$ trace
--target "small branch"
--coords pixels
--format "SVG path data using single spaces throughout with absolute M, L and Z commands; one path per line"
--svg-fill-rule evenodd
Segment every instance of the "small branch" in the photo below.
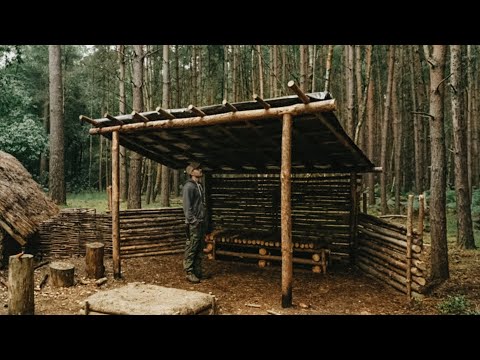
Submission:
M 442 80 L 440 82 L 437 86 L 435 92 L 437 92 L 441 84 L 453 75 L 452 74 L 451 72 L 449 75 Z
M 37 269 L 42 267 L 50 263 L 50 261 L 45 261 L 43 262 L 42 262 L 34 267 L 34 270 L 38 270 Z
M 419 112 L 413 111 L 410 113 L 417 115 L 419 115 L 423 117 L 433 118 L 435 117 L 429 114 L 424 112 Z
M 455 87 L 451 84 L 449 84 L 452 89 L 455 95 L 456 93 L 457 95 L 457 91 Z
M 49 274 L 45 274 L 43 279 L 39 285 L 39 288 L 42 289 L 46 284 L 49 277 Z
M 7 290 L 8 288 L 8 286 L 6 282 L 5 283 L 3 279 L 0 279 L 0 285 L 4 286 Z
M 428 45 L 423 45 L 424 56 L 426 61 L 430 64 L 431 67 L 435 67 L 436 65 L 436 63 L 435 63 L 430 55 L 430 51 L 429 50 Z
M 389 215 L 385 215 L 377 216 L 380 218 L 404 218 L 408 217 L 406 215 L 396 214 L 393 214 Z
M 276 312 L 272 310 L 266 310 L 267 313 L 273 315 L 283 315 L 280 313 Z
M 246 303 L 245 306 L 250 307 L 257 308 L 261 308 L 261 306 L 257 304 L 254 304 Z

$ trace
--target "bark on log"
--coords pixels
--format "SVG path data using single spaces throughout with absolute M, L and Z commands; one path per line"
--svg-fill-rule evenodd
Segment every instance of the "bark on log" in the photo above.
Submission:
M 87 277 L 90 278 L 98 279 L 103 277 L 105 269 L 103 260 L 104 258 L 104 243 L 95 242 L 94 243 L 90 243 L 86 245 L 86 269 Z
M 19 257 L 15 255 L 9 257 L 8 293 L 8 315 L 34 315 L 34 280 L 33 255 L 28 254 L 24 254 Z
M 52 262 L 49 267 L 50 267 L 50 274 L 51 282 L 53 287 L 68 287 L 73 286 L 74 282 L 74 273 L 75 269 L 74 265 L 66 262 L 62 262 L 56 261 L 58 262 Z

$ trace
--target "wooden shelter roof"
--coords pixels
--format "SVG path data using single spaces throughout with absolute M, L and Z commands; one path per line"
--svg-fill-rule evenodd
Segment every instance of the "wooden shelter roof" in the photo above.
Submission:
M 83 116 L 79 117 L 94 126 L 90 134 L 101 134 L 111 139 L 112 131 L 118 130 L 120 145 L 174 169 L 184 169 L 190 161 L 199 161 L 204 169 L 212 173 L 279 173 L 281 165 L 282 113 L 292 112 L 293 120 L 292 149 L 292 172 L 363 172 L 374 171 L 374 165 L 346 134 L 334 113 L 335 102 L 327 92 L 307 93 L 308 99 L 302 99 L 296 95 L 269 99 L 234 103 L 230 104 L 225 101 L 221 105 L 206 106 L 197 108 L 191 105 L 187 108 L 151 111 L 126 115 L 112 116 L 106 114 L 104 118 L 93 119 Z M 318 112 L 313 109 L 317 102 L 325 103 L 327 111 Z M 222 122 L 213 121 L 223 114 Z

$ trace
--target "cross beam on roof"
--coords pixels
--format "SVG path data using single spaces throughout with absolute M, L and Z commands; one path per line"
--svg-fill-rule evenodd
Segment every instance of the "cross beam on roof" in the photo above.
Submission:
M 310 103 L 310 100 L 306 94 L 297 86 L 293 80 L 290 80 L 287 85 L 293 92 L 295 92 L 300 99 L 304 104 L 306 104 Z
M 156 110 L 157 112 L 168 119 L 172 120 L 176 118 L 174 115 L 169 112 L 165 110 L 160 107 L 157 107 Z
M 293 117 L 304 114 L 314 114 L 320 112 L 327 112 L 336 110 L 336 103 L 335 99 L 321 101 L 313 102 L 306 104 L 298 104 L 287 106 L 267 109 L 251 110 L 241 111 L 196 117 L 168 120 L 160 120 L 112 126 L 93 128 L 89 130 L 90 135 L 110 133 L 114 131 L 125 132 L 133 132 L 153 128 L 180 128 L 220 124 L 241 121 L 257 120 L 268 119 L 274 117 L 280 117 L 289 112 Z M 87 121 L 84 116 L 81 116 L 82 120 Z M 96 124 L 94 120 L 92 125 Z

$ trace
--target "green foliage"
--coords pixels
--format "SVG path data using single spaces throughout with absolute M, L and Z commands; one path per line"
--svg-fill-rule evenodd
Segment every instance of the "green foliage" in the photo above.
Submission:
M 67 204 L 62 207 L 69 208 L 95 208 L 98 213 L 104 213 L 108 210 L 107 197 L 107 193 L 103 192 L 91 191 L 93 192 L 71 193 L 67 193 Z M 146 204 L 144 195 L 142 198 L 142 209 L 156 208 L 160 208 L 159 202 L 154 203 Z M 171 207 L 181 207 L 181 198 L 172 198 L 170 199 Z M 121 202 L 120 205 L 121 210 L 127 210 L 127 202 Z
M 471 307 L 471 303 L 466 299 L 464 295 L 448 295 L 446 299 L 439 304 L 438 305 L 438 309 L 440 313 L 444 315 L 479 315 L 478 311 L 472 310 Z
M 472 211 L 472 215 L 480 215 L 480 189 L 476 189 L 473 191 L 472 198 L 472 202 L 471 207 Z
M 37 165 L 40 155 L 42 152 L 46 151 L 48 139 L 40 122 L 34 120 L 30 117 L 25 116 L 22 121 L 8 123 L 0 120 L 0 149 L 14 155 L 31 173 Z
M 446 206 L 448 210 L 452 210 L 455 211 L 456 209 L 456 194 L 455 190 L 451 189 L 450 189 L 446 191 Z

